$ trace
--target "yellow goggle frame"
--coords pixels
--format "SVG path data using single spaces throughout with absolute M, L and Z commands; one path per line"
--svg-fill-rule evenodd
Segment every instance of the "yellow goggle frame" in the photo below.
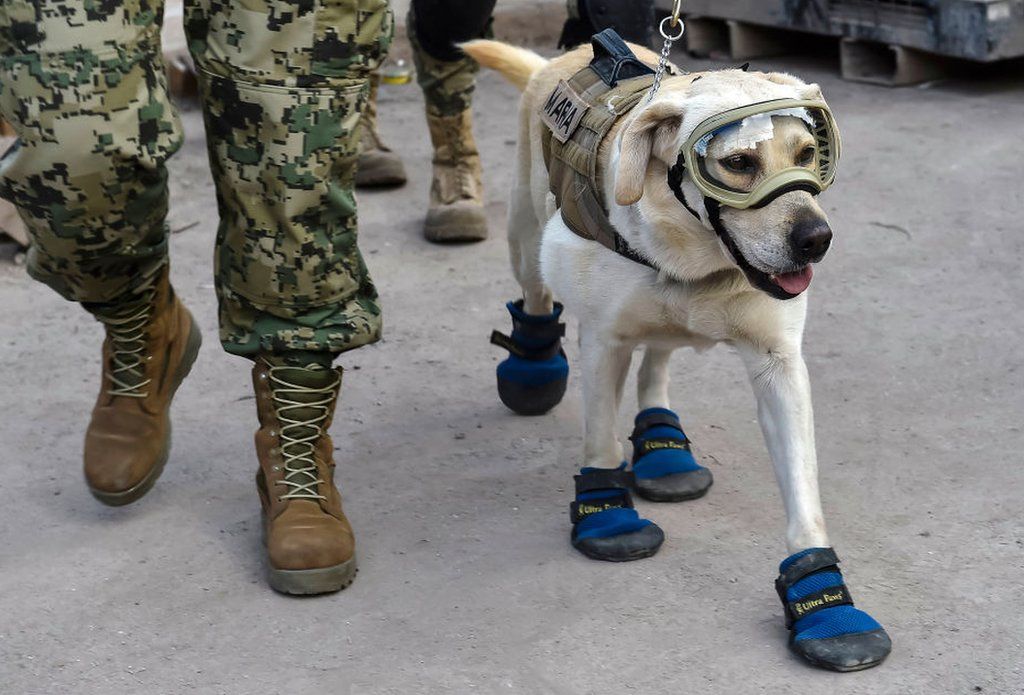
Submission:
M 683 145 L 681 152 L 692 181 L 703 194 L 729 207 L 740 209 L 755 207 L 777 190 L 786 189 L 810 188 L 817 192 L 825 191 L 833 182 L 841 148 L 840 135 L 831 111 L 823 100 L 805 100 L 784 98 L 762 102 L 732 109 L 711 117 L 700 123 Z M 816 124 L 811 131 L 815 139 L 816 162 L 813 168 L 793 166 L 779 171 L 761 181 L 748 193 L 720 185 L 706 176 L 702 166 L 702 157 L 696 153 L 697 144 L 706 136 L 727 126 L 741 122 L 748 117 L 775 111 L 795 108 L 804 108 L 820 114 L 822 119 L 814 118 Z

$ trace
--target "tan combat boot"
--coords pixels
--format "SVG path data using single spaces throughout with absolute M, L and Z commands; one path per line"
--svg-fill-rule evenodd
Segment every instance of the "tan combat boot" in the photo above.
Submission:
M 487 222 L 483 204 L 480 160 L 472 130 L 471 110 L 468 109 L 454 116 L 439 117 L 428 114 L 427 119 L 434 150 L 433 165 L 433 178 L 424 232 L 427 240 L 437 242 L 480 241 L 487 237 Z
M 202 338 L 197 324 L 171 288 L 165 266 L 139 300 L 93 312 L 107 329 L 103 349 L 102 385 L 85 438 L 84 471 L 87 484 L 93 495 L 103 503 L 114 506 L 125 505 L 143 496 L 160 476 L 169 454 L 171 441 L 170 405 L 175 392 L 190 370 L 199 350 Z
M 381 76 L 375 72 L 371 77 L 371 90 L 367 106 L 359 121 L 360 137 L 360 151 L 355 178 L 355 186 L 364 188 L 401 186 L 406 183 L 407 177 L 402 160 L 382 140 L 377 128 L 377 97 Z
M 327 431 L 331 423 L 341 383 L 341 369 L 330 369 L 317 365 L 305 367 L 274 366 L 261 358 L 256 361 L 253 373 L 260 427 L 255 436 L 259 467 L 256 478 L 264 518 L 264 538 L 268 553 L 270 586 L 280 592 L 290 594 L 317 594 L 342 590 L 351 583 L 356 573 L 354 537 L 349 523 L 343 512 L 340 495 L 334 481 L 333 443 Z

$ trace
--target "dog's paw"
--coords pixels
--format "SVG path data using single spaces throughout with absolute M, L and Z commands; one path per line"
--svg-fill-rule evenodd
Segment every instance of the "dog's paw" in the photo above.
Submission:
M 635 449 L 632 458 L 636 492 L 643 498 L 659 502 L 673 502 L 695 499 L 704 495 L 713 483 L 711 471 L 697 463 L 690 447 L 690 443 L 682 429 L 679 418 L 673 411 L 665 408 L 649 408 L 636 415 L 634 431 L 630 438 Z
M 880 664 L 891 651 L 892 643 L 884 628 L 871 616 L 855 607 L 837 565 L 838 559 L 831 548 L 812 548 L 798 552 L 782 562 L 776 588 L 785 608 L 787 627 L 791 630 L 790 645 L 792 650 L 816 666 L 838 671 L 853 671 L 865 669 Z
M 629 490 L 632 478 L 623 465 L 616 469 L 583 468 L 576 478 L 576 498 L 569 508 L 573 525 L 571 541 L 575 548 L 591 559 L 618 562 L 636 560 L 652 556 L 659 550 L 664 540 L 664 532 L 651 521 L 640 517 L 633 505 Z
M 510 356 L 497 366 L 497 384 L 499 396 L 503 403 L 516 413 L 524 415 L 538 415 L 546 413 L 561 401 L 566 390 L 569 368 L 565 354 L 561 348 L 561 339 L 564 334 L 565 324 L 558 321 L 563 310 L 561 304 L 556 303 L 550 315 L 531 315 L 523 312 L 523 302 L 520 300 L 506 304 L 513 320 L 513 330 L 510 337 L 495 331 L 491 337 L 491 342 L 509 351 Z

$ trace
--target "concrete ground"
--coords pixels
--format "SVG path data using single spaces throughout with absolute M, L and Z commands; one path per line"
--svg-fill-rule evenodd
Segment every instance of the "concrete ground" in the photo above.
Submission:
M 654 559 L 617 565 L 591 562 L 569 548 L 567 507 L 581 450 L 579 381 L 573 377 L 565 402 L 545 418 L 516 418 L 495 397 L 493 369 L 504 353 L 486 343 L 490 329 L 508 327 L 503 303 L 517 292 L 507 267 L 504 222 L 512 165 L 516 93 L 492 74 L 481 75 L 477 111 L 493 235 L 478 246 L 437 247 L 423 242 L 419 231 L 429 184 L 429 146 L 417 87 L 388 87 L 383 94 L 383 130 L 405 157 L 412 179 L 404 189 L 360 196 L 362 249 L 382 292 L 387 336 L 380 344 L 343 356 L 346 386 L 333 430 L 346 507 L 358 534 L 361 571 L 355 584 L 339 595 L 301 600 L 276 595 L 265 585 L 251 437 L 255 422 L 247 362 L 223 354 L 218 345 L 210 261 L 216 218 L 198 111 L 184 113 L 188 142 L 173 162 L 172 243 L 173 279 L 208 338 L 195 369 L 176 400 L 174 453 L 160 482 L 146 498 L 125 509 L 104 508 L 88 494 L 79 473 L 82 435 L 97 387 L 100 326 L 11 264 L 9 247 L 0 252 L 0 435 L 4 467 L 0 483 L 0 690 L 11 695 L 117 693 L 538 693 L 723 693 L 950 694 L 1023 692 L 1022 527 L 1024 381 L 1021 367 L 1024 234 L 1021 225 L 1024 80 L 993 75 L 898 90 L 841 82 L 833 65 L 815 58 L 756 61 L 757 68 L 780 67 L 821 82 L 844 131 L 845 155 L 838 185 L 823 198 L 837 232 L 836 244 L 816 275 L 805 344 L 815 395 L 822 490 L 832 536 L 856 599 L 888 628 L 896 645 L 886 665 L 845 676 L 813 670 L 790 655 L 772 580 L 784 554 L 782 510 L 739 359 L 724 347 L 699 356 L 681 352 L 674 361 L 674 401 L 717 485 L 705 499 L 676 506 L 638 505 L 664 528 L 669 540 Z M 619 427 L 625 437 L 636 401 L 628 396 Z M 576 362 L 575 326 L 570 320 L 569 359 Z

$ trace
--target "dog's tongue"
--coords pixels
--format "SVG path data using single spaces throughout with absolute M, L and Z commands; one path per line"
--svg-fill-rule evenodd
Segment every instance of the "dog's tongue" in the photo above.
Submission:
M 810 284 L 813 274 L 812 266 L 808 265 L 800 270 L 782 274 L 771 276 L 771 280 L 789 294 L 797 295 L 803 292 Z

